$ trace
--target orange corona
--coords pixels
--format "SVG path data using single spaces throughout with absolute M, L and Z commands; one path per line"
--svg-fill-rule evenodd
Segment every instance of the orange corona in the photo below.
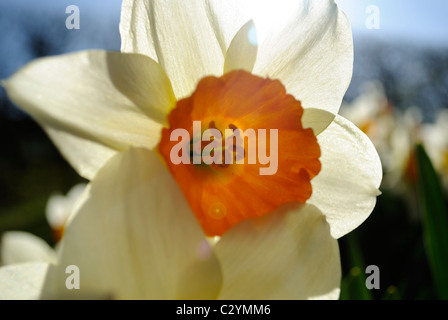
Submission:
M 243 220 L 264 215 L 287 203 L 295 202 L 304 203 L 312 194 L 311 179 L 319 173 L 321 166 L 319 159 L 321 150 L 311 129 L 304 129 L 301 122 L 303 111 L 300 101 L 288 94 L 280 81 L 262 78 L 244 71 L 233 71 L 221 77 L 207 77 L 201 80 L 192 96 L 178 101 L 176 108 L 168 115 L 169 128 L 163 129 L 161 141 L 158 148 L 165 161 L 168 168 L 177 182 L 205 233 L 209 236 L 220 236 L 237 223 Z M 231 137 L 237 141 L 229 151 L 224 142 L 211 153 L 222 152 L 223 158 L 230 153 L 235 161 L 234 164 L 206 164 L 202 162 L 191 161 L 175 164 L 171 160 L 170 156 L 173 149 L 179 142 L 171 141 L 171 133 L 177 129 L 184 129 L 193 138 L 194 124 L 198 121 L 208 125 L 203 130 L 214 129 L 222 133 L 232 129 L 235 135 Z M 269 143 L 257 143 L 258 158 L 255 162 L 248 159 L 248 139 L 237 136 L 239 132 L 254 131 L 258 141 L 266 141 L 266 137 L 259 137 L 259 132 L 270 132 L 274 129 L 278 136 L 274 150 Z M 272 152 L 278 152 L 278 168 L 273 175 L 262 175 L 259 170 L 266 166 L 266 161 L 260 161 L 260 154 L 272 156 Z M 191 140 L 191 157 L 200 152 L 214 141 L 202 142 L 195 146 Z

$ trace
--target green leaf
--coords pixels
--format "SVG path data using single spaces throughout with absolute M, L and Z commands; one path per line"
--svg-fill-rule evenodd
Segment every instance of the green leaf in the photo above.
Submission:
M 351 233 L 345 237 L 348 259 L 348 264 L 352 267 L 347 275 L 343 279 L 341 286 L 341 300 L 372 300 L 373 298 L 372 294 L 366 286 L 366 276 L 365 272 L 366 268 L 364 261 L 355 233 Z
M 443 299 L 448 299 L 448 221 L 447 210 L 440 181 L 438 176 L 423 146 L 418 144 L 416 147 L 416 154 L 418 177 L 419 202 L 423 215 L 423 238 L 428 259 L 434 281 L 440 298 Z

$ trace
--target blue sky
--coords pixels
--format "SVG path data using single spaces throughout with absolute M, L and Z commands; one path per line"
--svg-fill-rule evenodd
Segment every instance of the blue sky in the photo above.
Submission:
M 389 39 L 401 39 L 419 44 L 429 44 L 448 45 L 448 0 L 335 0 L 346 13 L 351 21 L 353 30 L 355 34 L 364 35 L 369 35 Z M 121 0 L 41 0 L 37 1 L 29 0 L 15 0 L 15 5 L 21 6 L 34 7 L 37 11 L 56 10 L 65 15 L 65 8 L 69 5 L 74 4 L 79 6 L 81 12 L 87 8 L 92 13 L 103 17 L 111 15 L 115 17 L 119 17 L 121 4 Z M 377 6 L 380 11 L 380 30 L 370 30 L 366 28 L 365 23 L 368 16 L 365 9 L 371 5 Z
M 400 39 L 418 44 L 435 44 L 448 46 L 448 0 L 336 0 L 340 7 L 345 11 L 351 22 L 353 31 L 356 34 L 369 35 L 389 39 Z M 366 12 L 366 8 L 372 5 L 378 6 L 380 19 L 380 30 L 367 29 L 365 25 L 366 19 L 369 15 Z

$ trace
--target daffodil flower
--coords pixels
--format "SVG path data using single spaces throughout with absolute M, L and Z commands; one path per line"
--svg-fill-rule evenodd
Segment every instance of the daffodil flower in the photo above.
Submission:
M 345 16 L 333 1 L 182 1 L 138 1 L 124 0 L 121 21 L 122 53 L 89 51 L 38 60 L 25 67 L 4 83 L 9 98 L 28 112 L 39 122 L 75 169 L 91 182 L 78 211 L 67 226 L 57 265 L 21 265 L 4 268 L 0 273 L 0 296 L 21 296 L 24 282 L 28 287 L 27 298 L 48 298 L 86 296 L 122 299 L 283 299 L 338 298 L 341 272 L 337 239 L 360 225 L 369 215 L 374 207 L 382 174 L 378 155 L 369 139 L 351 123 L 337 114 L 352 75 L 353 50 L 350 26 Z M 200 121 L 207 127 L 223 132 L 227 129 L 278 129 L 278 173 L 273 175 L 258 175 L 260 165 L 238 164 L 212 166 L 203 163 L 176 166 L 170 161 L 171 133 L 180 127 L 191 133 L 193 121 Z M 67 290 L 66 267 L 78 265 L 80 273 L 80 290 Z M 212 241 L 206 236 L 220 236 L 219 241 Z M 250 157 L 244 144 L 244 158 Z
M 3 234 L 1 238 L 0 247 L 0 262 L 4 265 L 9 265 L 30 262 L 47 262 L 52 263 L 57 261 L 55 249 L 51 247 L 42 239 L 30 233 L 21 231 L 11 231 Z M 80 198 L 86 187 L 86 184 L 82 183 L 72 187 L 66 195 L 55 194 L 51 195 L 47 202 L 46 211 L 46 218 L 53 232 L 55 241 L 58 242 L 61 240 L 65 227 L 70 215 L 76 210 L 76 203 Z

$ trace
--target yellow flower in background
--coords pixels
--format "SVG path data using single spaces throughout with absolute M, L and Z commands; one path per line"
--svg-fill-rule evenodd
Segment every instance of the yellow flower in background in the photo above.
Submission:
M 160 1 L 136 1 L 124 0 L 121 21 L 122 52 L 89 51 L 37 60 L 19 71 L 4 83 L 8 96 L 37 120 L 67 159 L 82 176 L 91 180 L 89 191 L 84 194 L 82 203 L 66 229 L 56 265 L 31 264 L 0 268 L 0 293 L 1 297 L 42 298 L 89 296 L 123 299 L 297 299 L 338 297 L 341 274 L 337 239 L 360 225 L 369 215 L 374 207 L 382 175 L 379 158 L 370 140 L 350 122 L 336 114 L 351 78 L 353 59 L 352 35 L 348 21 L 333 1 Z M 287 153 L 291 160 L 284 163 L 286 183 L 278 183 L 239 174 L 241 188 L 226 188 L 224 184 L 235 178 L 228 174 L 221 184 L 215 173 L 206 177 L 194 193 L 188 190 L 184 173 L 181 179 L 164 154 L 163 130 L 179 128 L 174 116 L 180 113 L 181 119 L 208 120 L 208 102 L 226 106 L 225 111 L 211 113 L 218 118 L 206 122 L 211 127 L 248 129 L 261 114 L 260 127 L 279 116 L 278 124 L 293 123 L 279 128 L 304 139 L 285 139 L 298 143 L 287 148 L 279 143 L 279 159 Z M 216 188 L 218 200 L 232 199 L 232 205 L 224 206 L 230 222 L 225 228 L 207 229 L 210 224 L 199 217 L 208 211 L 200 208 L 212 195 L 201 198 L 210 187 Z M 251 99 L 241 88 L 250 88 L 259 80 L 267 96 L 291 102 L 270 116 L 268 109 L 261 113 L 262 105 L 245 103 Z M 78 265 L 82 275 L 80 290 L 68 290 L 65 286 L 68 265 Z M 272 195 L 280 197 L 296 187 L 295 182 L 304 182 L 292 196 L 270 203 L 268 213 L 256 203 Z M 241 192 L 243 184 L 261 184 L 255 192 Z M 204 91 L 197 85 L 208 81 L 221 84 Z M 222 235 L 219 241 L 211 245 L 204 234 Z M 191 184 L 199 182 L 199 174 L 191 168 Z M 239 105 L 247 105 L 248 115 L 237 114 Z M 283 18 L 270 25 L 274 11 Z M 243 211 L 237 202 L 252 202 Z M 181 107 L 191 100 L 191 110 Z M 235 219 L 241 212 L 247 213 L 246 217 Z M 33 289 L 27 291 L 21 290 L 24 284 Z M 236 164 L 222 170 L 234 170 Z M 219 91 L 223 84 L 229 91 Z M 194 114 L 203 112 L 203 118 Z

